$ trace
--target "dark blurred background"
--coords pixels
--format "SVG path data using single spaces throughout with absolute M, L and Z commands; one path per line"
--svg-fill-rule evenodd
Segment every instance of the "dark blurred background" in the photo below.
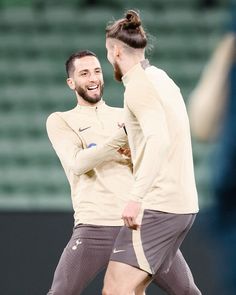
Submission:
M 104 98 L 109 105 L 122 106 L 123 86 L 114 81 L 112 68 L 106 59 L 105 40 L 105 26 L 110 20 L 121 17 L 126 8 L 135 8 L 139 10 L 145 27 L 150 34 L 154 48 L 147 51 L 150 62 L 165 70 L 181 88 L 186 104 L 191 93 L 197 84 L 203 69 L 217 45 L 228 30 L 231 20 L 230 14 L 233 10 L 232 2 L 224 0 L 163 0 L 133 1 L 87 0 L 0 0 L 0 195 L 0 295 L 45 295 L 50 287 L 54 270 L 62 250 L 70 236 L 73 224 L 69 186 L 60 164 L 48 140 L 45 128 L 46 117 L 52 112 L 68 110 L 76 104 L 75 96 L 66 85 L 64 64 L 69 55 L 77 50 L 88 49 L 94 51 L 101 61 L 105 82 Z M 195 279 L 203 295 L 236 295 L 236 258 L 235 251 L 236 241 L 235 214 L 226 225 L 219 216 L 219 205 L 213 189 L 211 158 L 217 142 L 201 142 L 193 137 L 193 146 L 195 170 L 200 202 L 200 213 L 189 235 L 182 246 L 183 253 L 193 272 Z M 88 287 L 84 294 L 89 295 L 100 294 L 103 273 Z M 163 294 L 157 287 L 151 286 L 146 294 Z M 236 174 L 230 174 L 233 180 Z

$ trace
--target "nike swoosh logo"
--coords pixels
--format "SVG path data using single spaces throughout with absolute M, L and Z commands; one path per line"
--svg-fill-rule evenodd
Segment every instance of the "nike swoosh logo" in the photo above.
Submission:
M 124 250 L 117 250 L 116 247 L 113 251 L 113 253 L 118 253 L 126 251 Z
M 90 126 L 83 128 L 79 128 L 79 132 L 82 132 L 92 127 Z

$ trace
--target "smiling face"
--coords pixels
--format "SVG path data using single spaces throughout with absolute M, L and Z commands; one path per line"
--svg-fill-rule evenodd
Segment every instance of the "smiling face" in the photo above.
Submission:
M 67 79 L 67 83 L 70 88 L 76 92 L 79 103 L 86 105 L 93 105 L 100 101 L 102 97 L 104 84 L 102 72 L 100 64 L 97 58 L 93 56 L 86 56 L 84 57 L 75 59 L 73 64 L 74 66 L 74 70 L 71 74 L 69 78 Z

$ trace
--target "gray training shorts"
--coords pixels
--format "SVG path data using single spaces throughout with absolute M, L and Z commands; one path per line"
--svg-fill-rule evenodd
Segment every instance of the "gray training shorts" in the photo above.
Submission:
M 117 226 L 100 226 L 79 224 L 75 227 L 70 240 L 64 250 L 57 266 L 51 288 L 47 295 L 78 295 L 83 294 L 84 289 L 101 270 L 107 267 L 109 260 L 116 238 L 120 231 L 121 227 Z M 169 272 L 165 273 L 157 272 L 152 281 L 168 294 L 176 295 L 180 295 L 184 294 L 189 295 L 199 295 L 201 294 L 194 283 L 193 277 L 189 268 L 180 251 L 178 251 L 174 259 Z
M 128 264 L 143 270 L 152 275 L 159 271 L 164 272 L 168 271 L 176 254 L 176 253 L 193 223 L 196 216 L 196 214 L 176 214 L 168 213 L 152 210 L 144 210 L 141 226 L 140 230 L 132 230 L 124 226 L 120 231 L 116 239 L 110 260 Z

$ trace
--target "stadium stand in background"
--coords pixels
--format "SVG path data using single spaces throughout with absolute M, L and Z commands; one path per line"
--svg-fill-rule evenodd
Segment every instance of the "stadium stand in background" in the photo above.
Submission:
M 112 69 L 106 59 L 105 41 L 104 30 L 107 23 L 113 17 L 117 19 L 125 8 L 138 8 L 149 32 L 153 36 L 154 48 L 149 54 L 150 61 L 163 68 L 179 85 L 186 99 L 199 79 L 201 72 L 211 53 L 223 34 L 228 19 L 227 1 L 168 0 L 130 1 L 90 0 L 72 1 L 40 0 L 0 0 L 0 140 L 0 163 L 1 167 L 0 184 L 0 210 L 70 210 L 70 191 L 62 169 L 58 160 L 51 147 L 46 134 L 45 123 L 47 116 L 54 111 L 63 111 L 73 107 L 76 102 L 73 95 L 66 86 L 65 77 L 64 62 L 73 51 L 84 49 L 89 49 L 95 52 L 101 60 L 105 79 L 105 91 L 104 98 L 110 105 L 121 106 L 123 89 L 121 85 L 114 81 Z M 195 143 L 194 148 L 194 156 L 201 206 L 206 206 L 211 202 L 208 186 L 208 169 L 199 159 L 204 149 L 209 148 L 202 144 Z

